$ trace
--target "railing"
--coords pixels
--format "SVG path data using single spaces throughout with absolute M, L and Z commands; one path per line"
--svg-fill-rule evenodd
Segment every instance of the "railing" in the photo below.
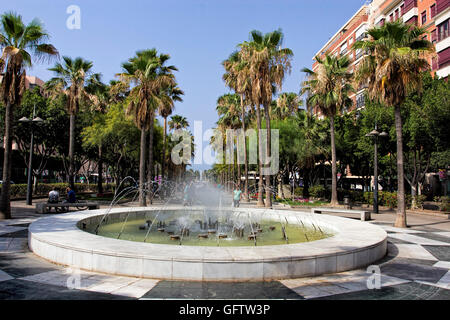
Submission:
M 436 0 L 436 15 L 441 13 L 442 12 L 446 9 L 450 7 L 450 0 Z

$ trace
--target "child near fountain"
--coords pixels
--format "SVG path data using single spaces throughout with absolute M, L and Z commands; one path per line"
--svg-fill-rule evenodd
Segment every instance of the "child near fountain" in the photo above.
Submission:
M 234 191 L 233 192 L 234 196 L 233 197 L 233 203 L 234 207 L 238 207 L 240 206 L 240 202 L 242 191 L 241 192 L 240 187 L 236 187 Z

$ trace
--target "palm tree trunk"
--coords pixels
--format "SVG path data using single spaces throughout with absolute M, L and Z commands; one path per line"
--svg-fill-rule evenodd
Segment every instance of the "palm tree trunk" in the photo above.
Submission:
M 162 156 L 161 173 L 162 179 L 166 178 L 165 177 L 165 173 L 166 155 L 166 147 L 167 129 L 167 117 L 165 117 L 164 119 L 164 123 L 163 142 L 163 152 Z
M 271 158 L 271 127 L 269 111 L 269 105 L 265 106 L 264 107 L 266 122 L 267 135 L 266 146 L 266 151 L 267 159 L 273 160 L 269 159 Z M 271 181 L 271 175 L 266 175 L 266 201 L 265 206 L 269 208 L 273 207 L 272 206 L 272 202 Z M 269 162 L 268 167 L 265 169 L 269 170 L 270 169 L 270 163 L 272 162 Z
M 141 131 L 140 153 L 139 179 L 139 205 L 142 206 L 146 206 L 146 199 L 144 190 L 145 178 L 146 156 L 146 137 L 147 133 L 145 129 L 142 128 Z
M 103 164 L 102 149 L 102 145 L 100 144 L 98 148 L 98 158 L 99 156 L 98 163 L 98 192 L 99 194 L 103 194 Z
M 335 127 L 334 116 L 330 116 L 330 131 L 331 135 L 332 167 L 332 190 L 331 205 L 338 205 L 337 186 L 337 175 L 336 158 L 336 154 L 335 133 Z
M 5 114 L 5 128 L 4 151 L 3 174 L 3 182 L 1 190 L 0 203 L 0 220 L 7 219 L 11 219 L 10 192 L 11 171 L 12 153 L 12 136 L 13 108 L 12 104 L 7 104 Z
M 71 112 L 70 117 L 70 126 L 69 131 L 70 129 L 69 146 L 69 185 L 73 190 L 74 188 L 74 158 L 75 136 L 75 114 Z
M 244 186 L 244 190 L 243 192 L 245 197 L 245 201 L 248 202 L 250 201 L 248 191 L 248 166 L 247 147 L 245 131 L 246 130 L 245 121 L 245 108 L 244 104 L 243 95 L 242 94 L 240 95 L 241 101 L 241 110 L 242 114 L 241 118 L 242 126 L 242 132 L 244 139 L 243 138 L 244 148 L 244 173 L 245 179 Z
M 149 148 L 148 152 L 149 160 L 148 158 L 147 178 L 147 188 L 149 188 L 149 192 L 147 193 L 148 199 L 151 205 L 151 200 L 152 194 L 150 191 L 152 190 L 153 172 L 153 139 L 154 127 L 154 123 L 153 118 L 150 122 L 150 126 L 149 131 L 150 131 L 149 138 Z
M 264 188 L 263 185 L 262 166 L 263 152 L 262 154 L 261 141 L 262 141 L 261 136 L 261 120 L 260 107 L 256 106 L 257 123 L 258 135 L 258 168 L 259 173 L 258 192 L 258 201 L 257 206 L 261 206 L 262 207 L 264 206 L 263 193 Z
M 406 212 L 405 207 L 405 198 L 404 175 L 404 162 L 403 149 L 402 126 L 401 111 L 400 106 L 395 106 L 395 122 L 397 141 L 397 175 L 398 179 L 397 202 L 397 217 L 394 226 L 400 228 L 407 228 Z

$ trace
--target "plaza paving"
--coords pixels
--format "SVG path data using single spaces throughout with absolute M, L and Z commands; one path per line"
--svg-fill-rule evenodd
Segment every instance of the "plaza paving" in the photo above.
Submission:
M 395 216 L 393 212 L 384 212 L 379 215 L 373 215 L 371 223 L 379 225 L 388 232 L 388 255 L 377 263 L 381 271 L 381 289 L 368 290 L 367 281 L 372 274 L 364 269 L 318 277 L 266 282 L 252 282 L 228 283 L 172 281 L 165 281 L 108 275 L 76 270 L 50 263 L 36 256 L 27 247 L 27 228 L 30 223 L 41 216 L 35 213 L 21 202 L 14 202 L 13 207 L 13 220 L 0 221 L 0 300 L 11 299 L 62 299 L 66 300 L 121 299 L 284 299 L 294 300 L 309 299 L 325 299 L 329 300 L 344 299 L 391 299 L 450 300 L 450 220 L 439 217 L 409 214 L 408 221 L 411 228 L 405 230 L 392 227 Z

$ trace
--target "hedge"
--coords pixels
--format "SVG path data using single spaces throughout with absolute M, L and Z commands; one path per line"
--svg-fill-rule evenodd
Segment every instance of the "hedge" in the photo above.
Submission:
M 34 191 L 33 195 L 38 196 L 47 196 L 50 191 L 53 190 L 59 191 L 60 195 L 64 195 L 69 184 L 67 183 L 41 183 L 37 185 L 36 190 L 32 190 Z M 27 191 L 27 184 L 11 184 L 11 199 L 23 198 L 26 197 Z M 98 188 L 97 184 L 75 183 L 75 190 L 77 193 L 98 192 Z M 115 184 L 104 184 L 103 186 L 104 192 L 109 192 L 113 191 Z M 1 191 L 1 185 L 0 187 L 0 193 Z

